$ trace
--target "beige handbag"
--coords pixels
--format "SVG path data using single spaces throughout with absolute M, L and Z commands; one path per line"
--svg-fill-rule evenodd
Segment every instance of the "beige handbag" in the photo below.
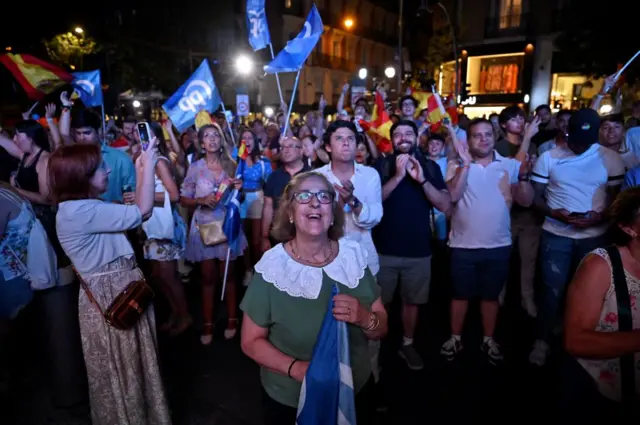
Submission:
M 199 223 L 196 211 L 195 222 L 196 227 L 200 234 L 202 241 L 205 246 L 214 246 L 223 243 L 227 242 L 227 238 L 223 230 L 223 226 L 225 215 L 220 219 L 212 221 L 214 222 L 203 224 Z

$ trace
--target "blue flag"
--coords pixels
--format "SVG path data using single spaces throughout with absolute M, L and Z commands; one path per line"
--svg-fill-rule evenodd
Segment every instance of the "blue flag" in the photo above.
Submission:
M 247 0 L 246 7 L 246 14 L 249 42 L 254 51 L 261 50 L 271 43 L 267 20 L 265 10 L 265 0 Z
M 264 71 L 271 74 L 282 72 L 294 72 L 299 70 L 304 64 L 307 58 L 314 48 L 319 40 L 324 30 L 322 21 L 318 11 L 314 3 L 302 30 L 297 37 L 289 41 L 285 47 L 269 64 L 264 66 Z
M 303 382 L 299 401 L 296 425 L 338 424 L 343 425 L 356 425 L 355 398 L 349 350 L 348 331 L 346 322 L 337 321 L 333 315 L 333 297 L 339 293 L 338 287 L 334 284 L 330 301 L 314 347 L 312 359 Z
M 194 124 L 197 113 L 204 109 L 211 113 L 218 109 L 221 99 L 208 63 L 206 58 L 192 75 L 167 101 L 163 106 L 163 108 L 177 129 L 181 132 L 188 127 Z
M 103 99 L 100 70 L 93 70 L 95 71 L 79 72 L 72 73 L 73 78 L 72 85 L 78 94 L 83 103 L 87 107 L 93 107 L 103 105 Z
M 240 254 L 239 251 L 240 230 L 242 225 L 242 221 L 240 213 L 240 192 L 234 188 L 233 190 L 224 203 L 226 208 L 226 212 L 223 227 L 223 231 L 227 238 L 227 242 L 233 254 L 236 255 Z M 239 158 L 236 174 L 236 179 L 241 178 L 244 172 L 245 162 L 243 159 Z

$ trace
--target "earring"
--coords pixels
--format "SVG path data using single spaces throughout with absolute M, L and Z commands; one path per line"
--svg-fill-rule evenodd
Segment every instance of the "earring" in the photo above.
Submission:
M 291 217 L 289 217 L 289 220 L 290 224 L 293 224 L 294 222 L 293 218 Z
M 334 222 L 333 219 L 330 224 L 330 226 L 333 226 Z

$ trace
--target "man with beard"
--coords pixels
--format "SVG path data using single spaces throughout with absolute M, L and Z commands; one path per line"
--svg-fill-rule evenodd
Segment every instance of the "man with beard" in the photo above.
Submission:
M 419 305 L 425 304 L 428 300 L 431 275 L 431 239 L 432 231 L 429 218 L 433 207 L 446 213 L 451 207 L 451 198 L 446 188 L 441 171 L 436 163 L 424 157 L 417 149 L 418 128 L 413 121 L 402 119 L 392 126 L 390 132 L 394 150 L 393 155 L 380 159 L 376 165 L 382 184 L 382 195 L 384 215 L 378 226 L 372 229 L 373 239 L 379 255 L 380 267 L 378 275 L 378 282 L 382 290 L 382 301 L 387 305 L 391 303 L 396 288 L 399 283 L 402 303 L 403 343 L 399 353 L 411 370 L 421 370 L 424 366 L 422 360 L 413 346 L 414 333 L 417 322 Z

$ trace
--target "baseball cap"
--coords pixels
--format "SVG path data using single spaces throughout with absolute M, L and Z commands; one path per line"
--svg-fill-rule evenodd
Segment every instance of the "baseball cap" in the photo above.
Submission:
M 582 108 L 577 111 L 571 116 L 568 127 L 568 143 L 575 145 L 590 145 L 598 141 L 601 118 L 595 110 L 588 108 Z

